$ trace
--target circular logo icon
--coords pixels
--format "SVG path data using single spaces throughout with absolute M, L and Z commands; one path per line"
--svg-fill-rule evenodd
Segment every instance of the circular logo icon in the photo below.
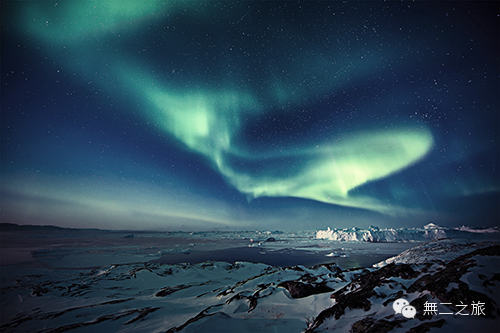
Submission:
M 414 318 L 416 314 L 416 308 L 410 305 L 407 305 L 403 307 L 401 312 L 404 317 L 407 318 Z
M 402 309 L 406 306 L 409 305 L 409 302 L 406 300 L 402 298 L 398 299 L 393 303 L 393 308 L 396 314 L 401 313 Z

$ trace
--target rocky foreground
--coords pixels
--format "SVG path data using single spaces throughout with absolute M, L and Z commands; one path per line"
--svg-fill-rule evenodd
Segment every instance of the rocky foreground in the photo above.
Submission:
M 324 310 L 310 322 L 306 332 L 312 332 L 337 329 L 352 332 L 388 332 L 392 331 L 421 332 L 435 331 L 458 332 L 497 332 L 500 324 L 500 245 L 494 245 L 483 247 L 479 244 L 456 244 L 447 240 L 431 242 L 409 250 L 397 257 L 391 263 L 376 270 L 363 270 L 345 287 L 331 294 L 334 305 Z M 406 299 L 417 311 L 415 318 L 407 318 L 395 312 L 391 305 L 400 298 Z M 436 254 L 427 256 L 430 260 L 424 261 L 421 255 L 435 248 Z M 445 259 L 461 252 L 468 252 L 450 260 Z M 469 252 L 466 249 L 481 247 Z M 398 261 L 406 261 L 409 263 L 395 263 Z
M 150 262 L 122 264 L 84 270 L 54 269 L 37 269 L 26 267 L 2 267 L 1 302 L 2 311 L 0 328 L 1 332 L 81 332 L 90 330 L 112 332 L 315 332 L 329 331 L 350 332 L 473 332 L 497 332 L 500 325 L 500 245 L 492 242 L 476 243 L 443 239 L 429 242 L 415 247 L 374 267 L 344 270 L 333 264 L 310 267 L 298 266 L 279 268 L 263 264 L 212 262 L 173 265 Z M 393 310 L 392 302 L 401 298 L 406 299 L 416 310 L 415 318 L 407 318 Z

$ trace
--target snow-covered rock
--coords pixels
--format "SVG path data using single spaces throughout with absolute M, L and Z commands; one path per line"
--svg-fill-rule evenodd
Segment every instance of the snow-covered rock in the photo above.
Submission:
M 439 226 L 433 223 L 428 223 L 428 224 L 423 227 L 423 228 L 427 230 L 428 229 L 438 229 L 439 227 Z
M 398 255 L 387 259 L 373 265 L 373 267 L 382 267 L 391 263 L 406 264 L 443 263 L 454 259 L 469 252 L 482 248 L 498 244 L 498 242 L 487 241 L 479 242 L 472 242 L 466 239 L 440 239 L 423 243 L 404 251 Z
M 377 227 L 371 226 L 367 229 L 352 228 L 340 229 L 332 229 L 329 227 L 325 230 L 318 230 L 316 233 L 316 239 L 325 239 L 333 241 L 368 242 L 418 242 L 449 237 L 460 238 L 470 238 L 474 239 L 485 238 L 492 239 L 500 237 L 500 233 L 497 228 L 481 229 L 474 229 L 465 227 L 457 228 L 452 228 L 440 227 L 433 223 L 429 223 L 422 228 L 400 228 L 396 229 L 392 228 L 382 229 Z
M 121 233 L 107 238 L 101 231 L 98 239 L 76 235 L 82 233 L 74 230 L 71 238 L 61 237 L 40 240 L 40 232 L 34 233 L 36 247 L 28 245 L 24 231 L 14 241 L 11 234 L 3 239 L 2 247 L 19 245 L 33 252 L 33 259 L 15 264 L 2 264 L 0 271 L 1 303 L 0 332 L 64 332 L 68 331 L 125 332 L 288 332 L 337 330 L 343 332 L 378 332 L 391 330 L 418 332 L 440 326 L 443 332 L 476 331 L 485 332 L 499 326 L 500 262 L 497 242 L 475 242 L 470 240 L 440 239 L 421 244 L 369 268 L 360 268 L 365 257 L 371 257 L 369 265 L 411 247 L 410 243 L 369 243 L 385 232 L 385 238 L 401 230 L 369 227 L 365 241 L 341 246 L 313 237 L 313 233 L 258 233 L 265 250 L 288 248 L 332 253 L 330 263 L 307 267 L 302 265 L 279 267 L 261 263 L 210 261 L 174 264 L 161 263 L 148 254 L 168 249 L 160 245 L 167 244 L 176 251 L 192 248 L 198 252 L 208 244 L 202 237 L 216 237 L 215 233 L 191 235 L 198 241 L 181 237 L 137 237 L 125 239 Z M 447 303 L 450 299 L 454 302 L 483 302 L 486 306 L 484 316 L 437 316 L 422 317 L 425 302 Z M 404 298 L 417 309 L 417 317 L 411 320 L 393 312 L 392 303 L 399 298 Z M 335 263 L 350 253 L 355 268 L 343 270 Z M 476 233 L 438 228 L 421 228 L 422 233 L 435 231 Z M 230 245 L 233 241 L 223 242 L 229 234 L 224 234 L 214 243 L 217 247 Z M 357 236 L 367 230 L 352 228 L 345 231 Z M 238 240 L 256 233 L 235 233 Z M 276 242 L 263 242 L 270 236 L 276 236 Z M 451 311 L 456 309 L 439 305 L 439 310 Z M 295 256 L 296 252 L 288 251 L 287 256 Z M 385 255 L 373 259 L 376 253 Z M 266 257 L 257 251 L 258 258 Z M 55 230 L 65 234 L 69 231 Z M 104 256 L 106 260 L 95 261 Z
M 330 295 L 335 303 L 330 307 L 320 312 L 309 324 L 305 332 L 335 331 L 350 332 L 388 332 L 394 330 L 404 332 L 426 332 L 433 328 L 439 328 L 439 332 L 497 332 L 500 324 L 500 307 L 498 303 L 500 286 L 500 248 L 498 244 L 490 246 L 483 244 L 475 246 L 475 251 L 470 246 L 467 253 L 457 256 L 452 260 L 446 260 L 438 263 L 428 262 L 418 265 L 393 262 L 381 268 L 363 271 L 344 287 Z M 393 304 L 400 299 L 406 300 L 415 313 L 414 317 L 407 317 L 395 311 Z M 452 241 L 447 241 L 440 247 L 450 249 L 442 253 L 452 252 L 456 248 Z M 415 253 L 425 248 L 412 248 Z M 441 259 L 451 258 L 442 255 Z M 465 249 L 465 243 L 460 248 Z M 420 257 L 425 257 L 426 251 Z
M 196 264 L 164 264 L 152 262 L 120 264 L 88 270 L 59 269 L 55 270 L 9 267 L 9 274 L 2 274 L 2 314 L 0 328 L 1 332 L 62 332 L 77 329 L 113 332 L 121 331 L 136 332 L 187 332 L 200 330 L 221 332 L 208 323 L 216 324 L 232 333 L 236 328 L 240 332 L 294 331 L 299 332 L 305 328 L 305 317 L 311 317 L 322 308 L 332 305 L 328 293 L 347 284 L 352 273 L 343 271 L 334 264 L 321 265 L 310 267 L 298 266 L 280 267 L 244 262 L 229 263 L 223 262 L 207 262 Z
M 489 234 L 498 233 L 500 232 L 500 227 L 497 226 L 492 228 L 487 228 L 481 229 L 473 228 L 465 226 L 460 226 L 462 227 L 455 228 L 453 229 L 460 231 L 475 233 L 485 233 Z

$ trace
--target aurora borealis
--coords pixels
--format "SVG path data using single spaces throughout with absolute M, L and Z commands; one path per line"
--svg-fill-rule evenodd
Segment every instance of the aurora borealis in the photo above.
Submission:
M 8 222 L 116 229 L 210 230 L 215 229 L 309 229 L 377 224 L 384 227 L 420 225 L 431 221 L 445 225 L 497 225 L 499 216 L 499 8 L 496 2 L 345 2 L 115 1 L 33 2 L 2 2 L 2 90 L 1 177 L 2 221 Z

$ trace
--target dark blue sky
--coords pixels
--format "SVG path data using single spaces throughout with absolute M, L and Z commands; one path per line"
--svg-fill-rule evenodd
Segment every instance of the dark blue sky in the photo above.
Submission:
M 497 2 L 370 2 L 198 1 L 178 2 L 132 1 L 30 2 L 2 2 L 1 77 L 1 196 L 2 222 L 119 229 L 203 230 L 248 229 L 309 229 L 377 225 L 382 227 L 417 226 L 430 222 L 449 225 L 497 226 L 499 218 L 499 39 L 499 7 Z

